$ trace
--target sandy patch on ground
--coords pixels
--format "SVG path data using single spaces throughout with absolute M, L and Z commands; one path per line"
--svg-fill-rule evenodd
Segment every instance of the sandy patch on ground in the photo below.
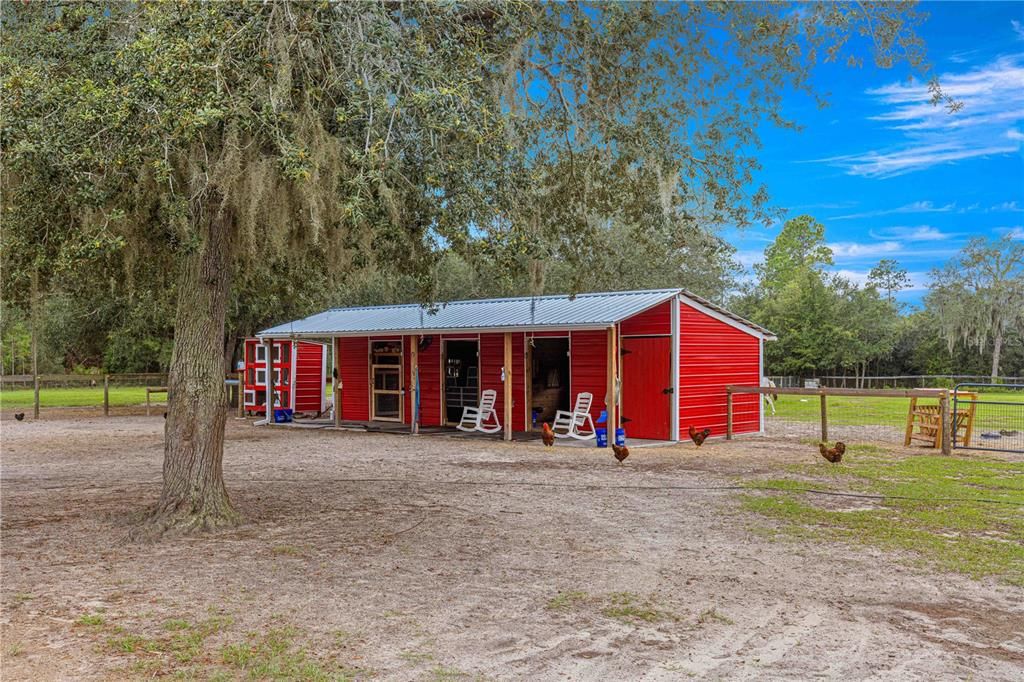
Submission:
M 735 491 L 720 489 L 746 476 L 770 473 L 784 463 L 817 461 L 813 448 L 763 440 L 638 450 L 620 467 L 606 451 L 407 436 L 258 428 L 230 419 L 225 459 L 226 483 L 247 523 L 230 531 L 142 546 L 123 543 L 127 515 L 154 501 L 160 486 L 163 419 L 158 416 L 3 422 L 2 445 L 2 660 L 4 680 L 123 679 L 131 659 L 104 648 L 101 636 L 74 623 L 82 614 L 95 612 L 133 632 L 156 632 L 167 618 L 197 621 L 217 612 L 234 621 L 209 647 L 284 623 L 295 627 L 312 654 L 364 670 L 362 676 L 388 680 L 433 679 L 443 670 L 489 679 L 572 680 L 675 680 L 690 676 L 737 679 L 949 679 L 1019 680 L 1024 670 L 1024 590 L 911 568 L 880 551 L 807 541 L 772 541 L 756 531 L 771 522 L 740 512 Z M 619 592 L 656 613 L 651 623 L 615 613 Z M 551 600 L 574 592 L 566 603 Z

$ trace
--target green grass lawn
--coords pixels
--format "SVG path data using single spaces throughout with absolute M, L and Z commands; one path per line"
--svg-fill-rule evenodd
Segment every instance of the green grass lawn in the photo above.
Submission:
M 103 403 L 103 386 L 96 387 L 40 388 L 40 404 L 42 408 L 59 407 L 81 407 L 90 406 L 101 407 Z M 146 386 L 111 386 L 109 390 L 110 406 L 121 406 L 144 405 L 146 398 Z M 33 391 L 29 389 L 4 389 L 0 394 L 0 409 L 31 408 L 33 404 Z M 153 394 L 150 400 L 157 403 L 166 401 L 166 394 Z
M 910 398 L 828 396 L 829 421 L 852 425 L 905 425 L 910 402 Z M 978 399 L 1013 403 L 1013 406 L 977 404 L 975 432 L 988 429 L 1011 428 L 1024 431 L 1024 391 L 1008 392 L 982 393 Z M 818 396 L 781 395 L 775 403 L 776 413 L 773 417 L 766 405 L 766 418 L 806 422 L 819 422 L 820 400 Z M 938 400 L 918 399 L 921 405 L 936 404 Z
M 816 464 L 786 467 L 786 477 L 745 483 L 751 487 L 767 487 L 776 490 L 743 495 L 744 508 L 781 522 L 780 532 L 784 535 L 851 542 L 904 551 L 916 562 L 978 578 L 989 577 L 1024 587 L 1024 464 L 985 459 L 926 456 L 897 459 L 872 446 L 851 446 L 841 465 Z M 800 487 L 888 496 L 883 500 L 819 495 L 800 491 Z

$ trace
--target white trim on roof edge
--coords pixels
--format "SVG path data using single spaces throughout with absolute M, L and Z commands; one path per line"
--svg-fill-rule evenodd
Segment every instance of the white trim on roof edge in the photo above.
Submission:
M 691 299 L 684 294 L 680 294 L 680 299 L 683 303 L 700 312 L 726 324 L 760 339 L 765 339 L 765 334 L 722 313 L 708 307 Z

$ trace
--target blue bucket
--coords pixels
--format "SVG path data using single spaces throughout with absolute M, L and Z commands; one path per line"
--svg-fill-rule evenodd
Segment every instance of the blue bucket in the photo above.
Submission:
M 595 430 L 596 440 L 596 445 L 600 448 L 604 448 L 608 446 L 607 429 L 603 428 L 598 428 Z
M 279 409 L 274 409 L 274 423 L 285 423 L 292 422 L 292 418 L 293 410 L 289 409 Z
M 624 428 L 617 428 L 615 432 L 615 444 L 618 446 L 625 446 L 626 442 L 626 434 Z

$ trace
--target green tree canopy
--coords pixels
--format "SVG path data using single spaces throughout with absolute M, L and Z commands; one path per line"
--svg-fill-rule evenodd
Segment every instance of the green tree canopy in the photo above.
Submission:
M 1009 235 L 999 240 L 989 241 L 983 238 L 972 239 L 960 254 L 941 268 L 933 270 L 930 291 L 926 298 L 927 305 L 937 316 L 942 334 L 951 350 L 959 340 L 983 350 L 990 342 L 992 355 L 990 373 L 993 378 L 999 375 L 1003 344 L 1010 333 L 1020 334 L 1024 324 L 1024 244 L 1014 242 Z

